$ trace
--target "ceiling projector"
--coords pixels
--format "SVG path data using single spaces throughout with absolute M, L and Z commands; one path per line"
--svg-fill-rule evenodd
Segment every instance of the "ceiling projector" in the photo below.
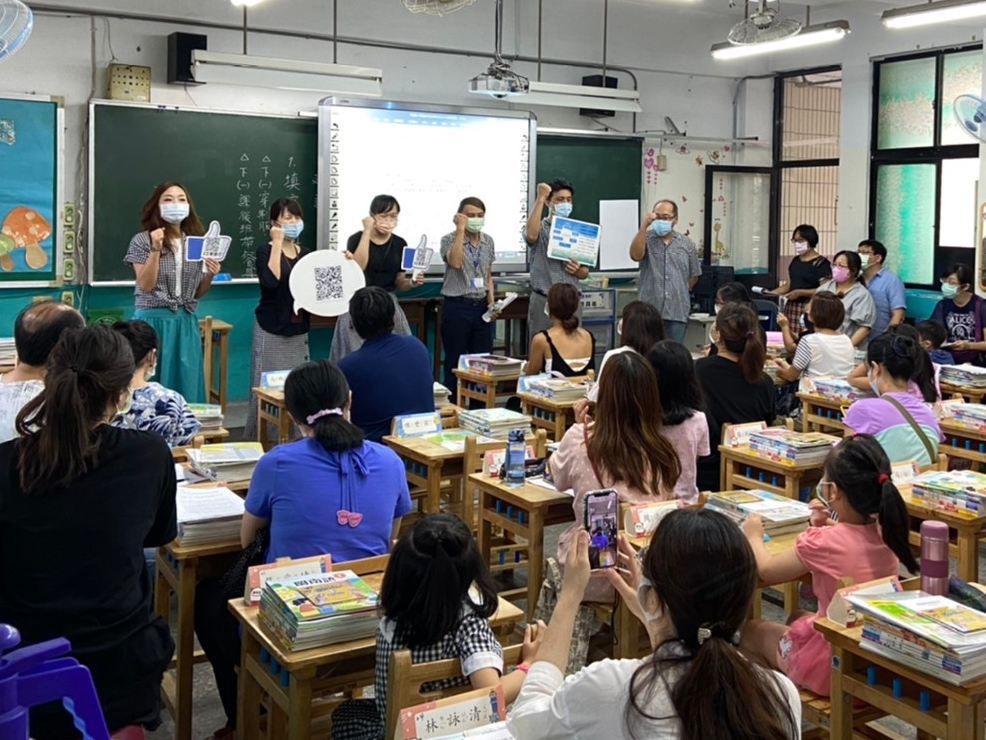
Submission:
M 488 95 L 493 97 L 500 98 L 527 94 L 529 90 L 529 80 L 513 71 L 507 64 L 499 64 L 493 63 L 486 72 L 476 76 L 469 81 L 469 92 Z

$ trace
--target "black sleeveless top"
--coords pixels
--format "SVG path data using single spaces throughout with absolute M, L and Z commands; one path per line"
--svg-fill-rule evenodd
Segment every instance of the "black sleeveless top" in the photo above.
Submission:
M 581 369 L 577 371 L 573 370 L 568 364 L 565 358 L 563 358 L 553 343 L 547 330 L 541 332 L 547 340 L 551 353 L 551 368 L 552 372 L 557 372 L 566 377 L 582 376 L 587 374 L 589 370 L 595 370 L 595 338 L 590 331 L 591 343 L 591 351 L 588 363 Z

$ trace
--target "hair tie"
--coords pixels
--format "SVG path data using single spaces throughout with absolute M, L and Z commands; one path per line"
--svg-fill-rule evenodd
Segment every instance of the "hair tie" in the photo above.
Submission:
M 881 473 L 878 478 L 878 482 L 879 486 L 884 484 L 890 480 L 890 476 L 886 474 Z
M 754 336 L 754 332 L 751 330 L 752 331 L 748 331 L 745 336 L 748 338 L 752 338 Z
M 718 637 L 726 639 L 720 628 L 718 635 L 713 631 L 724 626 L 722 625 L 703 625 L 697 629 L 697 641 L 699 646 L 703 645 L 705 642 L 713 637 Z M 729 641 L 734 645 L 738 646 L 740 643 L 740 634 L 738 630 L 729 637 Z
M 69 370 L 75 374 L 77 375 L 81 372 L 80 368 L 77 365 L 73 364 L 69 366 Z
M 331 409 L 323 409 L 311 415 L 306 418 L 307 423 L 310 427 L 314 422 L 323 417 L 333 415 L 343 415 L 343 411 L 339 408 L 333 408 Z

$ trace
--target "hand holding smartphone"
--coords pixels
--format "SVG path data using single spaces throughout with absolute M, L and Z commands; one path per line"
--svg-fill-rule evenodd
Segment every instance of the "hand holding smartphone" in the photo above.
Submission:
M 586 493 L 583 525 L 590 536 L 589 551 L 590 568 L 594 570 L 615 567 L 618 562 L 618 493 L 613 489 L 603 489 Z

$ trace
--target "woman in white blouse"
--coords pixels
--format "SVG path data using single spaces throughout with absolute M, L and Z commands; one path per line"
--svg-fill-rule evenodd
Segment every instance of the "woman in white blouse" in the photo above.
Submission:
M 737 526 L 721 514 L 708 510 L 675 510 L 664 518 L 639 560 L 626 539 L 620 538 L 621 560 L 627 569 L 621 574 L 611 569 L 593 575 L 607 578 L 621 593 L 628 606 L 646 626 L 655 652 L 642 660 L 605 660 L 593 663 L 566 680 L 563 674 L 576 612 L 591 575 L 588 557 L 589 535 L 581 531 L 567 558 L 562 592 L 543 643 L 507 720 L 513 737 L 546 740 L 577 737 L 761 740 L 787 740 L 801 737 L 801 706 L 797 689 L 787 677 L 747 660 L 738 650 L 739 628 L 749 613 L 758 578 L 753 552 Z

